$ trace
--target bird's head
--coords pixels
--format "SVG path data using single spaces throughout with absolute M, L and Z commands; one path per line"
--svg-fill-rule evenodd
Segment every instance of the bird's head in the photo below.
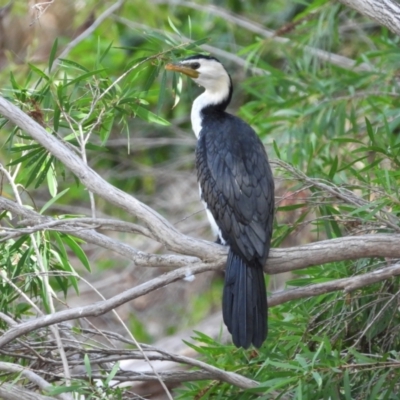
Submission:
M 172 71 L 180 72 L 192 78 L 194 82 L 211 92 L 229 92 L 231 85 L 231 80 L 228 73 L 220 62 L 214 57 L 202 55 L 195 55 L 175 63 L 167 64 L 165 68 Z

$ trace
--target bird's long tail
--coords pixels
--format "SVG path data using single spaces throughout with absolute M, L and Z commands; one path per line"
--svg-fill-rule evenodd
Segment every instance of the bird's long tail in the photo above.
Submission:
M 256 265 L 248 265 L 242 258 L 235 254 L 230 250 L 228 254 L 225 277 L 225 283 L 223 293 L 223 319 L 228 329 L 232 336 L 233 342 L 236 347 L 248 348 L 252 344 L 257 348 L 261 347 L 267 335 L 267 305 L 266 290 L 262 266 Z

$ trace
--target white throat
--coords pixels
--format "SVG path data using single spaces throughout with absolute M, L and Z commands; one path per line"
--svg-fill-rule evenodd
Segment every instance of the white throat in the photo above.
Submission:
M 191 118 L 192 128 L 197 139 L 202 128 L 202 118 L 203 120 L 202 111 L 205 107 L 212 105 L 216 105 L 222 103 L 226 99 L 229 94 L 229 86 L 226 90 L 206 90 L 199 96 L 194 100 L 191 111 Z

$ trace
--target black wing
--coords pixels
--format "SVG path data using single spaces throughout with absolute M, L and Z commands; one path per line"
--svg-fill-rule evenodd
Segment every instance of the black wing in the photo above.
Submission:
M 274 208 L 274 183 L 266 152 L 262 143 L 252 128 L 242 120 L 229 114 L 225 113 L 221 117 L 209 119 L 204 118 L 196 150 L 196 162 L 198 178 L 202 192 L 202 196 L 220 229 L 224 239 L 233 251 L 251 264 L 255 261 L 263 265 L 268 255 L 271 239 Z

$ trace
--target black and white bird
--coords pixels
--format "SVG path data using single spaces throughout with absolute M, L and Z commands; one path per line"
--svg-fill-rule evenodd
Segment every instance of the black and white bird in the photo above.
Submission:
M 236 346 L 246 348 L 252 344 L 259 348 L 267 337 L 267 301 L 263 267 L 269 254 L 273 226 L 274 204 L 274 181 L 264 146 L 253 129 L 241 119 L 226 112 L 226 108 L 230 102 L 233 88 L 230 76 L 222 65 L 215 57 L 197 55 L 185 59 L 177 63 L 165 65 L 167 70 L 180 72 L 192 78 L 195 83 L 206 89 L 193 103 L 191 114 L 192 127 L 198 140 L 196 150 L 196 165 L 201 198 L 205 204 L 210 223 L 221 244 L 229 246 L 223 294 L 223 318 Z

